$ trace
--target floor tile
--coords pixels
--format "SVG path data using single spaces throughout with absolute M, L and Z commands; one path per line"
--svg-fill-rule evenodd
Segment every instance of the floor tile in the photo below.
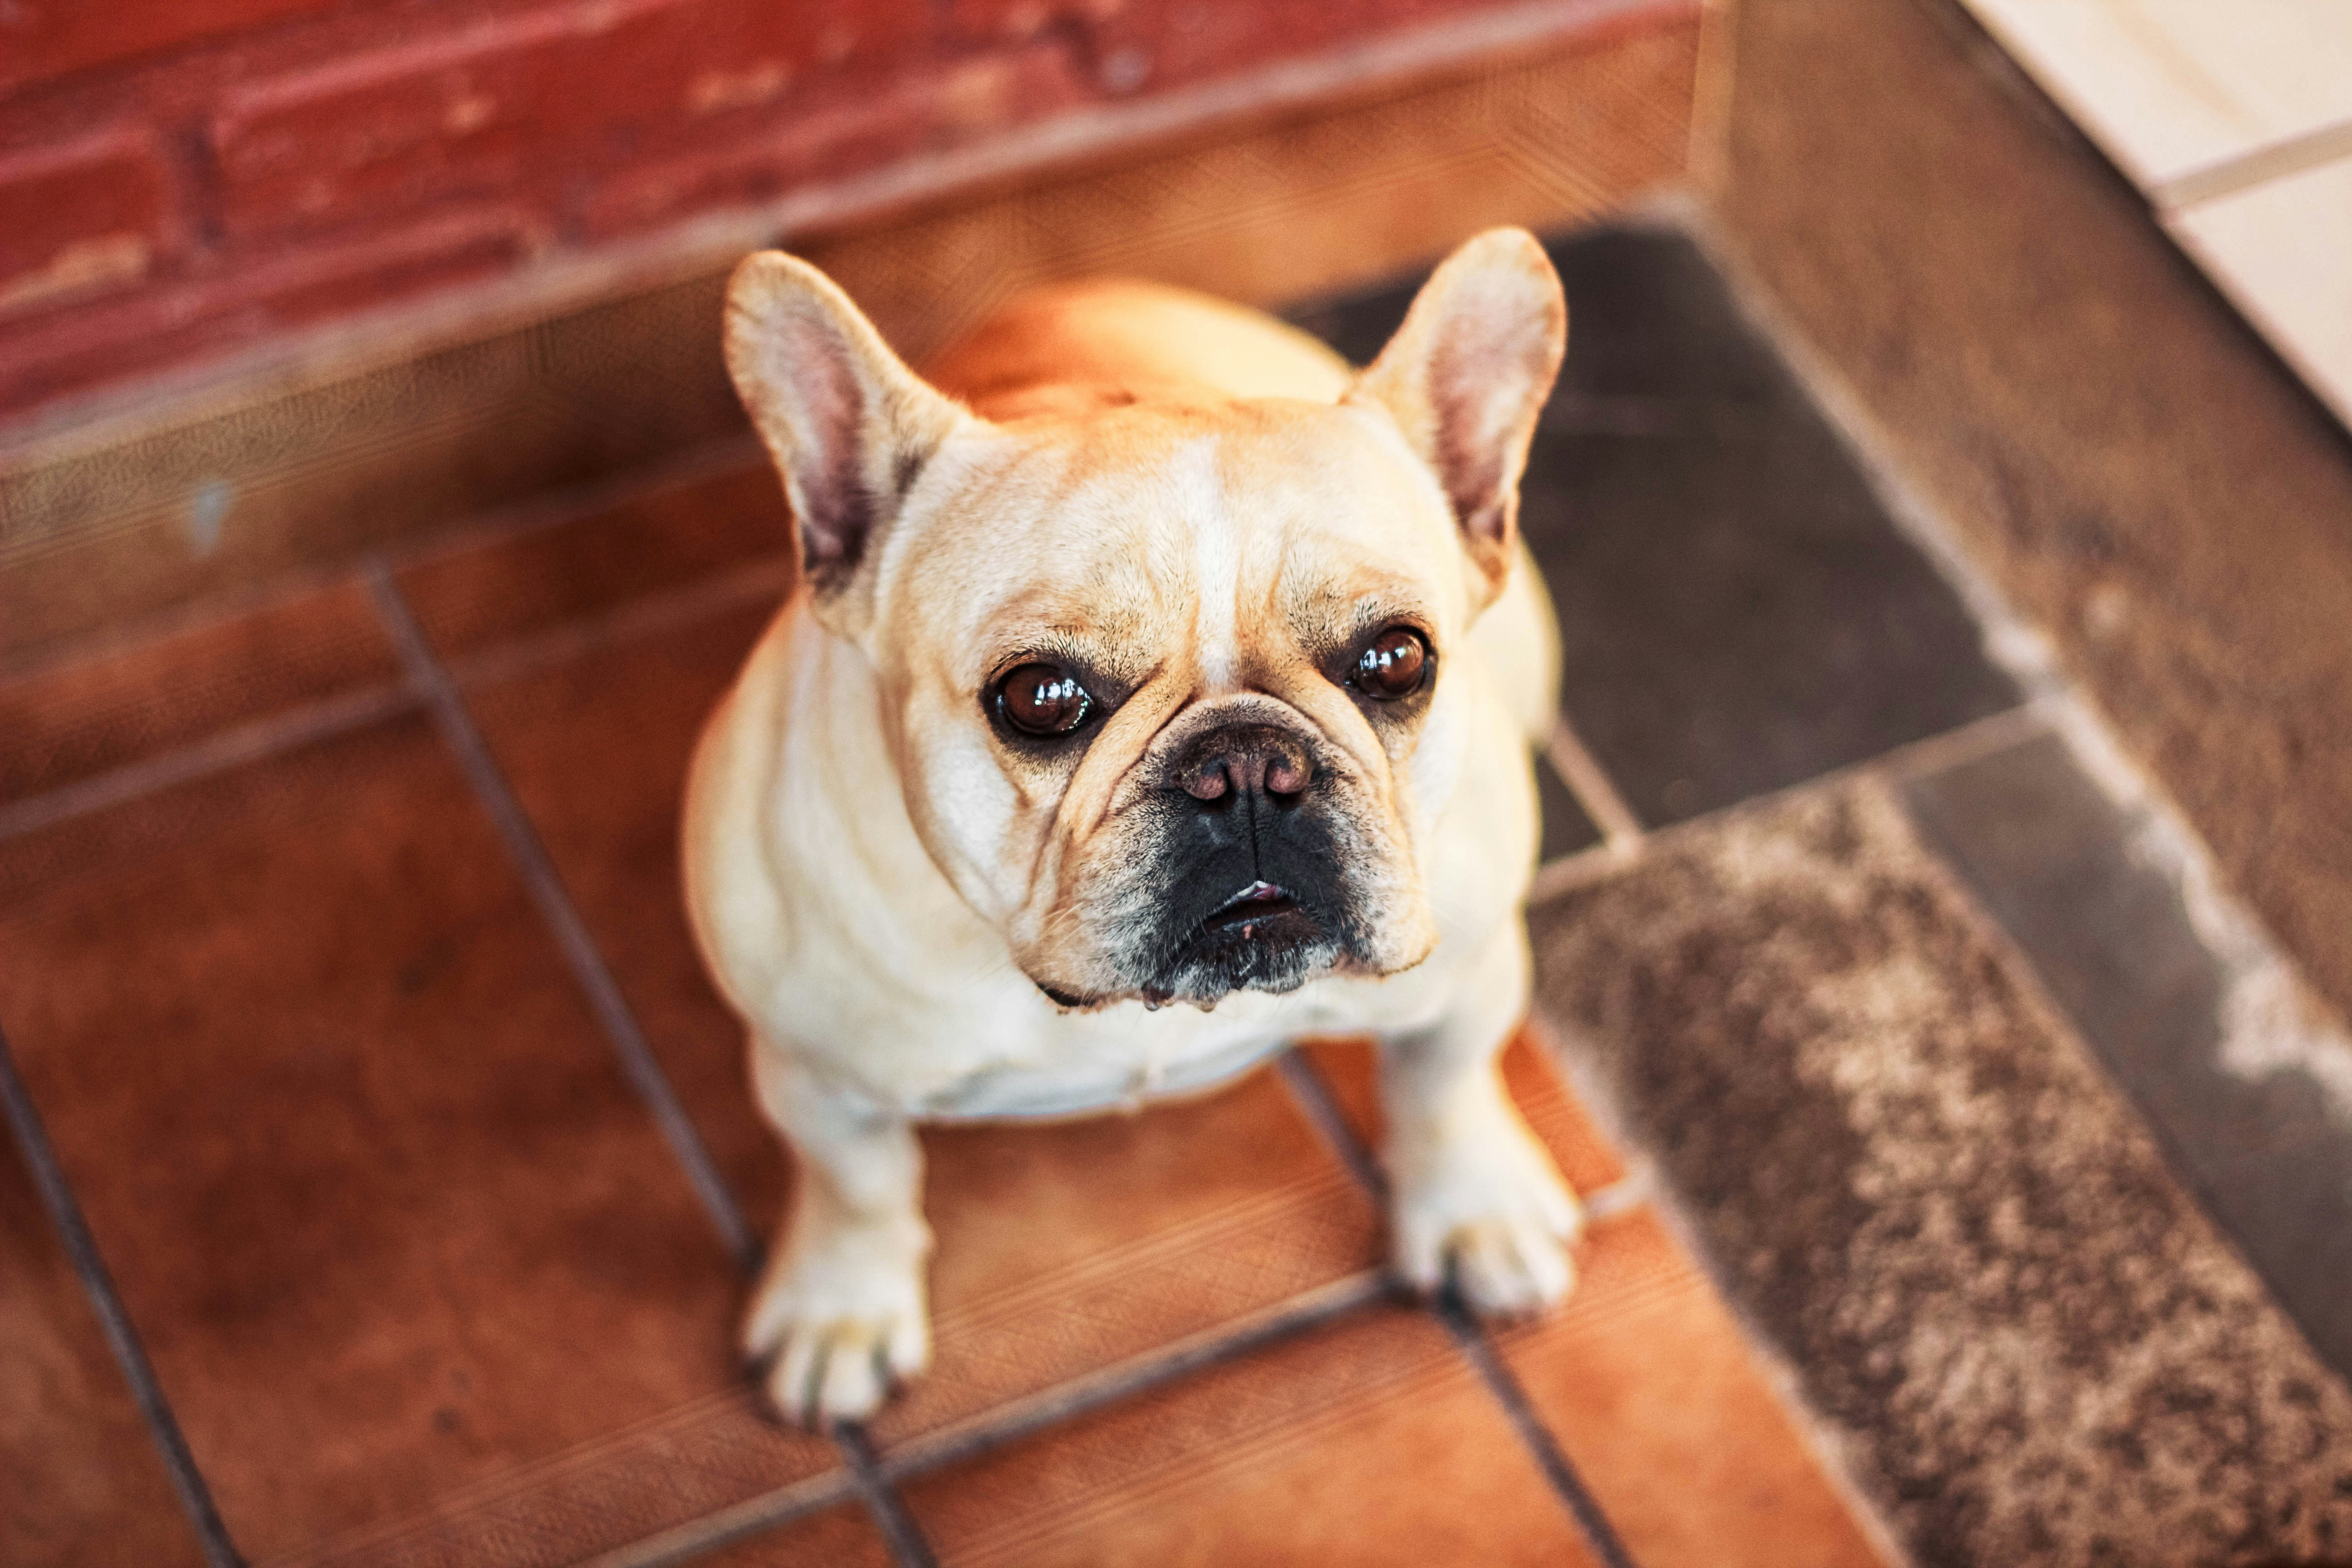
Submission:
M 1216 1564 L 1265 1563 L 1578 1564 L 1591 1561 L 1566 1512 L 1495 1403 L 1432 1317 L 1402 1307 L 1376 1306 L 1328 1328 L 1190 1377 L 943 1472 L 914 1478 L 900 1489 L 946 1565 Z
M 0 1561 L 22 1568 L 73 1568 L 107 1561 L 167 1568 L 201 1563 L 200 1550 L 83 1290 L 48 1222 L 16 1149 L 0 1133 Z
M 763 564 L 782 567 L 790 552 L 789 518 L 779 478 L 765 458 L 748 458 L 744 463 L 718 474 L 674 485 L 574 520 L 448 550 L 406 566 L 396 576 L 401 590 L 444 658 L 461 658 L 491 644 L 614 611 L 629 603 Z
M 1497 1333 L 1497 1347 L 1538 1412 L 1638 1563 L 1706 1564 L 1710 1568 L 1878 1568 L 1880 1559 L 1769 1385 L 1726 1308 L 1647 1209 L 1595 1226 L 1586 1247 L 1579 1290 L 1558 1313 Z
M 677 858 L 684 781 L 694 741 L 757 639 L 772 609 L 758 604 L 591 649 L 534 674 L 468 687 L 468 707 L 533 823 L 646 1035 L 751 1220 L 768 1236 L 782 1215 L 789 1172 L 778 1142 L 750 1103 L 743 1028 L 713 991 L 686 921 Z
M 1692 416 L 1697 409 L 1715 405 L 1766 409 L 1790 400 L 1789 380 L 1771 347 L 1748 326 L 1717 273 L 1696 247 L 1682 237 L 1639 227 L 1601 226 L 1564 237 L 1549 247 L 1568 300 L 1570 316 L 1569 353 L 1546 423 L 1555 429 L 1594 424 L 1614 399 L 1619 413 Z
M 2025 68 L 2143 188 L 2149 189 L 2273 143 L 2352 119 L 2352 13 L 2294 0 L 2242 0 L 2225 7 L 2200 0 L 1965 0 L 1972 11 Z
M 464 1564 L 562 1564 L 653 1537 L 782 1486 L 828 1473 L 838 1461 L 831 1448 L 815 1439 L 780 1428 L 746 1382 L 721 1374 L 710 1390 L 638 1422 L 621 1421 L 610 1431 L 533 1461 L 495 1472 L 483 1481 L 439 1493 L 425 1503 L 322 1538 L 297 1553 L 272 1559 L 273 1568 L 457 1568 Z M 856 1542 L 859 1532 L 836 1522 L 779 1532 L 783 1542 Z M 676 1328 L 681 1342 L 724 1333 L 729 1324 L 696 1322 Z M 807 1548 L 796 1561 L 829 1562 L 821 1550 Z M 820 1520 L 850 1510 L 829 1510 Z
M 1803 780 L 2012 705 L 2015 690 L 1985 659 L 1979 631 L 1918 552 L 1895 530 L 1843 446 L 1785 373 L 1763 374 L 1759 348 L 1685 239 L 1670 234 L 1601 231 L 1556 247 L 1572 289 L 1608 300 L 1583 394 L 1681 401 L 1685 412 L 1641 435 L 1588 424 L 1540 433 L 1523 485 L 1522 524 L 1551 589 L 1564 635 L 1563 700 L 1580 738 L 1645 825 L 1672 822 Z M 1649 366 L 1625 341 L 1664 322 L 1710 328 Z
M 361 590 L 349 582 L 299 594 L 233 616 L 208 621 L 73 662 L 0 679 L 0 805 L 53 789 L 320 700 L 394 685 L 401 672 Z
M 1915 832 L 1893 792 L 1868 776 L 1801 792 L 1657 841 L 1633 867 L 1549 900 L 1531 914 L 1541 1013 L 1684 1214 L 1692 1241 L 1741 1319 L 1793 1370 L 1825 1444 L 1917 1563 L 2326 1561 L 2352 1540 L 2352 1390 L 2329 1370 L 2179 1183 L 2091 1054 L 2042 1000 L 2040 984 Z
M 1710 267 L 1688 244 L 1665 246 L 1643 231 L 1603 226 L 1577 232 L 1547 247 L 1570 307 L 1569 347 L 1546 421 L 1554 429 L 1593 416 L 1596 398 L 1767 402 L 1780 393 L 1783 379 L 1770 352 L 1745 328 Z M 1401 323 L 1424 278 L 1417 274 L 1366 291 L 1301 305 L 1286 318 L 1326 341 L 1354 364 L 1370 364 Z
M 1501 1060 L 1506 1085 L 1526 1121 L 1552 1154 L 1572 1189 L 1589 1194 L 1624 1177 L 1623 1163 L 1568 1088 L 1531 1032 L 1522 1029 L 1506 1047 Z M 1377 1152 L 1382 1143 L 1382 1116 L 1378 1093 L 1376 1053 L 1369 1041 L 1348 1037 L 1311 1041 L 1305 1048 L 1314 1068 L 1327 1085 L 1349 1128 L 1367 1147 Z
M 853 1502 L 835 1505 L 739 1543 L 691 1559 L 698 1568 L 892 1568 L 894 1560 L 887 1543 L 863 1504 Z
M 1375 1215 L 1275 1078 L 1263 1073 L 1209 1097 L 1146 1112 L 1047 1125 L 929 1131 L 926 1209 L 939 1240 L 931 1271 L 937 1350 L 933 1370 L 876 1422 L 877 1437 L 893 1443 L 1254 1311 L 1377 1261 Z M 541 674 L 470 692 L 478 717 L 693 1116 L 764 1234 L 782 1215 L 786 1156 L 751 1103 L 740 1029 L 709 989 L 683 919 L 676 859 L 679 792 L 693 736 L 756 636 L 759 616 L 738 611 L 697 626 L 614 644 Z
M 2167 226 L 2339 418 L 2352 425 L 2352 286 L 2343 258 L 2352 252 L 2352 159 L 2344 159 L 2185 208 L 2168 216 Z M 2352 100 L 2352 22 L 2347 24 L 2345 94 Z
M 620 1073 L 457 770 L 421 717 L 399 720 L 0 846 L 0 1002 L 29 1082 L 232 1532 L 251 1555 L 401 1560 L 383 1532 L 455 1530 L 466 1561 L 494 1563 L 520 1547 L 511 1519 L 529 1518 L 542 1552 L 583 1552 L 834 1464 L 830 1449 L 761 1424 L 739 1387 L 727 1345 L 738 1281 L 681 1175 Z
M 886 1445 L 1259 1311 L 1381 1261 L 1384 1246 L 1373 1205 L 1324 1145 L 1276 1074 L 1262 1068 L 1238 1085 L 1191 1101 L 1139 1112 L 1046 1125 L 927 1131 L 927 1209 L 938 1238 L 931 1276 L 937 1350 L 932 1371 L 874 1424 Z
M 2256 1034 L 2231 1044 L 2230 983 L 2195 931 L 2178 884 L 2135 849 L 2133 825 L 2083 772 L 2060 737 L 2050 734 L 1906 782 L 1905 800 L 1929 841 L 1948 859 L 2030 959 L 2061 1007 L 2164 1139 L 2168 1153 L 2301 1322 L 2315 1348 L 2350 1376 L 2352 1370 L 2352 1131 L 2331 1112 L 2327 1086 L 2308 1068 L 2279 1061 L 2267 1072 L 2231 1067 L 2233 1059 L 2264 1057 Z

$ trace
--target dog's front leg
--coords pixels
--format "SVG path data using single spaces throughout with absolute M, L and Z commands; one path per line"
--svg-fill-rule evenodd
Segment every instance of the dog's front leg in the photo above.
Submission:
M 1580 1226 L 1580 1209 L 1552 1161 L 1519 1116 L 1502 1081 L 1496 1058 L 1528 1005 L 1530 965 L 1524 924 L 1515 917 L 1500 930 L 1464 977 L 1452 1008 L 1430 1027 L 1381 1040 L 1381 1091 L 1388 1131 L 1386 1150 L 1396 1262 L 1406 1281 L 1423 1291 L 1435 1291 L 1451 1269 L 1462 1296 L 1473 1309 L 1485 1313 L 1526 1314 L 1555 1303 L 1568 1292 L 1575 1278 L 1568 1249 Z
M 930 1354 L 924 1270 L 932 1238 L 920 1212 L 923 1155 L 908 1121 L 822 1084 L 781 1049 L 753 1041 L 752 1079 L 761 1110 L 798 1156 L 798 1179 L 792 1214 L 753 1294 L 741 1335 L 745 1354 L 766 1364 L 765 1390 L 783 1415 L 805 1426 L 864 1418 L 876 1411 L 895 1384 L 923 1371 Z

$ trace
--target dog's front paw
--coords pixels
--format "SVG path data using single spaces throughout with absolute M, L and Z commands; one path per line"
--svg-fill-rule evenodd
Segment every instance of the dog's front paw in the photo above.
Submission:
M 898 1385 L 927 1368 L 930 1350 L 924 1275 L 927 1237 L 909 1238 L 899 1227 L 843 1226 L 809 1237 L 797 1226 L 791 1249 L 771 1265 L 759 1284 L 743 1324 L 742 1347 L 748 1359 L 763 1367 L 763 1390 L 783 1418 L 807 1428 L 869 1417 Z
M 1548 1154 L 1515 1124 L 1488 1129 L 1486 1136 L 1452 1138 L 1409 1168 L 1393 1172 L 1392 1219 L 1398 1268 L 1410 1286 L 1428 1293 L 1442 1288 L 1449 1271 L 1465 1304 L 1483 1315 L 1517 1316 L 1535 1313 L 1563 1300 L 1574 1284 L 1575 1271 L 1569 1249 L 1581 1227 L 1581 1210 Z

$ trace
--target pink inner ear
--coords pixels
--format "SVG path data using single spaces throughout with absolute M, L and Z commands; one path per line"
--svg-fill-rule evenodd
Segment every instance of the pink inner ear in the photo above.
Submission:
M 866 484 L 860 458 L 866 402 L 849 359 L 848 346 L 824 325 L 814 324 L 803 333 L 799 352 L 781 355 L 782 375 L 791 376 L 789 399 L 797 405 L 801 453 L 793 478 L 804 563 L 813 579 L 823 585 L 855 570 L 875 522 L 875 505 Z
M 1442 333 L 1431 359 L 1426 389 L 1435 423 L 1435 465 L 1461 525 L 1473 534 L 1499 541 L 1506 528 L 1507 468 L 1517 435 L 1535 416 L 1550 360 L 1538 315 L 1507 308 L 1504 300 L 1467 301 Z

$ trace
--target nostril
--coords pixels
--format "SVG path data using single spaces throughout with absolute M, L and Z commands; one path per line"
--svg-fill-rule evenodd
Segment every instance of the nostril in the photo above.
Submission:
M 1265 788 L 1269 795 L 1293 801 L 1304 793 L 1311 778 L 1311 770 L 1306 763 L 1286 757 L 1276 757 L 1266 768 L 1264 778 Z
M 1230 794 L 1231 786 L 1224 762 L 1220 759 L 1192 772 L 1183 781 L 1183 789 L 1194 798 L 1204 803 L 1217 802 Z
M 1299 805 L 1313 783 L 1316 769 L 1310 752 L 1297 738 L 1255 726 L 1246 730 L 1223 730 L 1194 743 L 1170 772 L 1168 784 L 1192 797 L 1204 813 L 1218 814 L 1243 803 L 1265 801 L 1284 808 Z

